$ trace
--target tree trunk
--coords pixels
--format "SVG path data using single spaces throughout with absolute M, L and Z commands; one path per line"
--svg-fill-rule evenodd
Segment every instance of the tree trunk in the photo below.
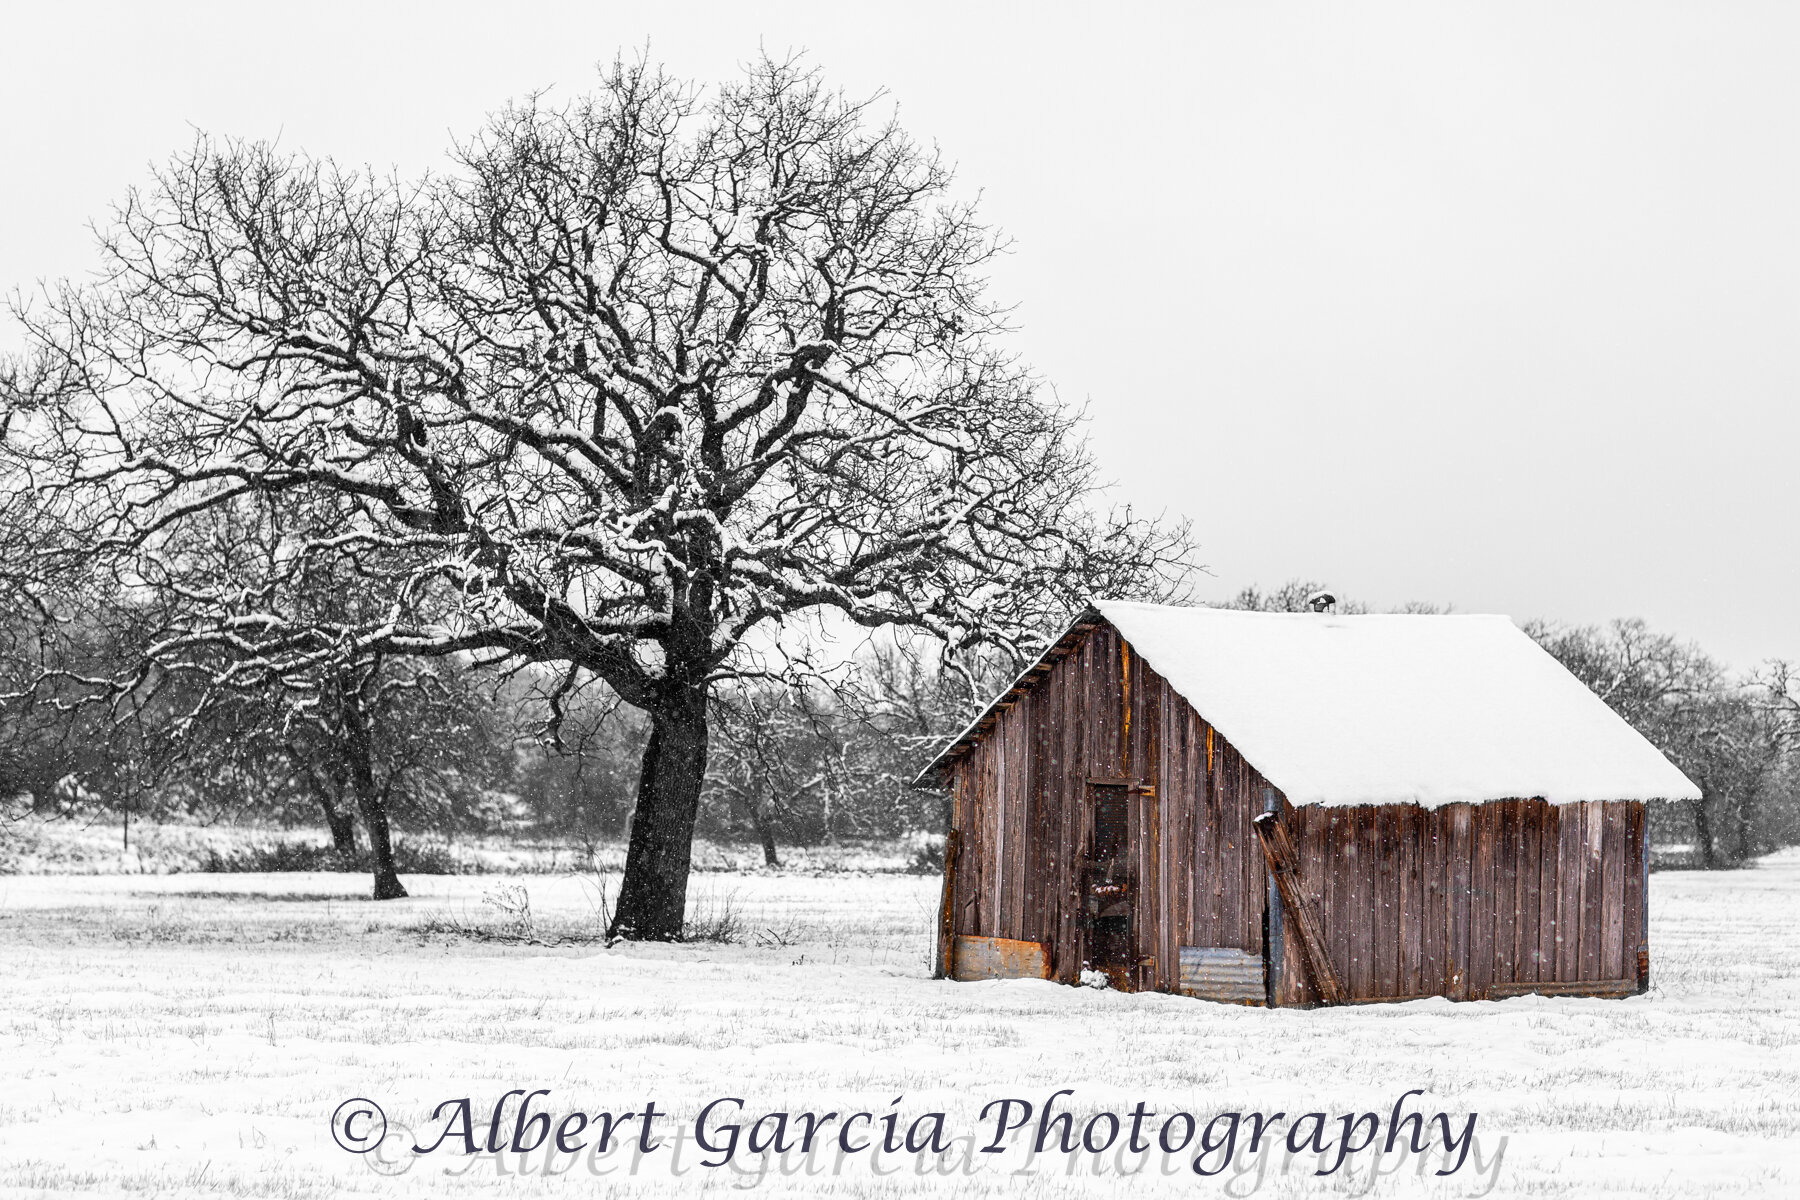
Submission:
M 759 806 L 751 801 L 748 796 L 738 792 L 736 798 L 761 846 L 765 857 L 765 865 L 771 868 L 779 868 L 780 864 L 777 847 L 773 835 L 772 823 L 765 819 Z
M 1694 824 L 1695 838 L 1699 850 L 1702 864 L 1706 869 L 1713 869 L 1717 866 L 1715 842 L 1708 808 L 1710 796 L 1703 788 L 1701 799 L 1691 802 Z
M 705 689 L 685 690 L 661 710 L 651 712 L 651 732 L 644 753 L 625 866 L 610 936 L 649 941 L 676 941 L 682 936 L 692 843 L 707 759 L 708 726 Z
M 350 696 L 344 706 L 344 747 L 359 811 L 368 837 L 373 875 L 373 898 L 379 900 L 402 898 L 408 894 L 399 880 L 395 865 L 391 830 L 384 797 L 375 784 L 372 761 L 371 732 L 359 697 Z
M 759 835 L 765 858 L 765 865 L 770 868 L 780 868 L 780 863 L 771 824 L 759 817 L 755 821 L 756 829 Z
M 1760 846 L 1757 827 L 1756 798 L 1756 782 L 1745 784 L 1745 791 L 1734 807 L 1733 816 L 1736 829 L 1736 852 L 1735 861 L 1739 864 L 1746 863 L 1758 853 Z
M 356 813 L 344 810 L 344 765 L 336 762 L 330 776 L 323 773 L 316 755 L 290 740 L 283 747 L 293 768 L 306 782 L 306 788 L 319 803 L 319 810 L 326 815 L 326 827 L 331 833 L 331 849 L 337 851 L 338 866 L 347 871 L 356 871 Z
M 321 795 L 320 801 L 335 851 L 344 870 L 353 870 L 357 864 L 354 813 L 345 810 Z
M 344 870 L 354 870 L 358 867 L 355 834 L 355 814 L 343 807 L 344 778 L 342 770 L 335 771 L 329 779 L 322 774 L 313 758 L 298 746 L 290 743 L 286 748 L 290 760 L 307 781 L 309 788 L 320 806 L 332 840 L 334 850 Z

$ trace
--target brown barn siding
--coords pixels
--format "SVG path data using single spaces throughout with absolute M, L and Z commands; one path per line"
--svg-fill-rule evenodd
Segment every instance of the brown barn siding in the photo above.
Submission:
M 1098 624 L 1066 647 L 947 770 L 960 846 L 951 874 L 951 922 L 955 933 L 1048 943 L 1054 979 L 1074 983 L 1081 964 L 1080 871 L 1091 840 L 1089 778 L 1138 781 L 1150 790 L 1129 800 L 1129 832 L 1137 859 L 1135 954 L 1153 962 L 1134 981 L 1142 988 L 1179 989 L 1181 946 L 1237 948 L 1260 956 L 1269 887 L 1252 820 L 1277 791 L 1107 626 Z M 1414 805 L 1281 808 L 1298 859 L 1300 892 L 1318 915 L 1331 962 L 1353 999 L 1437 995 L 1478 999 L 1494 988 L 1635 978 L 1645 919 L 1644 805 L 1620 802 L 1551 806 L 1538 799 L 1424 809 Z M 1291 919 L 1273 990 L 1279 1004 L 1313 1003 Z
M 1456 804 L 1429 811 L 1410 805 L 1282 808 L 1300 857 L 1303 890 L 1322 920 L 1329 958 L 1353 999 L 1367 1000 L 1426 995 L 1479 998 L 1525 985 L 1612 982 L 1635 977 L 1646 881 L 1642 851 L 1643 804 L 1635 802 L 1597 802 L 1552 806 L 1541 800 L 1504 800 L 1478 805 Z M 1279 1004 L 1310 1004 L 1318 999 L 1291 950 L 1276 990 Z

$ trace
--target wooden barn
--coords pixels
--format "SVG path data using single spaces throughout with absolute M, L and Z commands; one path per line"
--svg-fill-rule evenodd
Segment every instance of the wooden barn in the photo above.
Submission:
M 947 788 L 954 798 L 939 934 L 940 971 L 956 980 L 1035 975 L 1073 984 L 1099 971 L 1120 989 L 1169 991 L 1229 1002 L 1291 1006 L 1420 998 L 1487 999 L 1531 993 L 1620 997 L 1644 990 L 1648 979 L 1646 802 L 1696 797 L 1692 782 L 1504 616 L 1286 614 L 1098 602 L 924 770 L 917 782 Z

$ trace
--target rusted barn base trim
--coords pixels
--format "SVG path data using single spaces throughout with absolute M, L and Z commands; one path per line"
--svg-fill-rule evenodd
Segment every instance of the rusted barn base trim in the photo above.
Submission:
M 1549 997 L 1580 997 L 1622 999 L 1638 993 L 1638 981 L 1634 978 L 1618 980 L 1555 982 L 1547 981 L 1531 982 L 1497 983 L 1490 985 L 1487 998 L 1497 1000 L 1532 994 L 1537 994 Z
M 1046 979 L 1050 977 L 1050 947 L 1048 943 L 978 936 L 956 936 L 952 950 L 951 977 L 958 981 L 1025 978 Z

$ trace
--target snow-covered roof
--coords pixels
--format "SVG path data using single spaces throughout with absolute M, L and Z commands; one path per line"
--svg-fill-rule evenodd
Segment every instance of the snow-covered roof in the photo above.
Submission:
M 1292 804 L 1346 805 L 1409 802 L 1426 806 L 1537 796 L 1550 801 L 1696 799 L 1699 790 L 1649 742 L 1503 615 L 1357 615 L 1265 613 L 1099 601 L 1096 611 Z

